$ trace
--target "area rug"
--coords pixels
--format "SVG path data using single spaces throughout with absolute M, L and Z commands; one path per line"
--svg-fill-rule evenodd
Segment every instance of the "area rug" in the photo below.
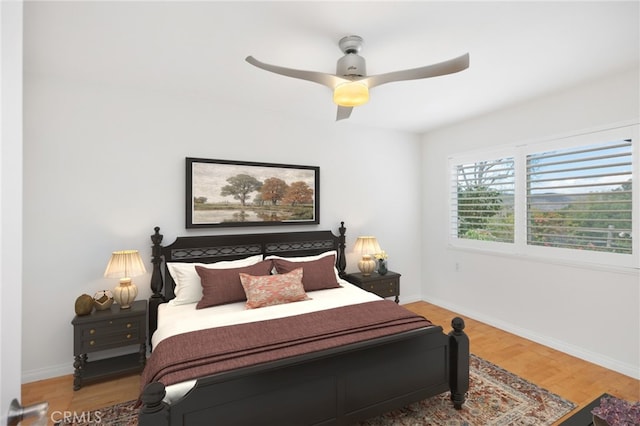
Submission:
M 448 394 L 444 394 L 424 400 L 359 423 L 360 426 L 427 426 L 467 426 L 550 425 L 575 408 L 574 404 L 511 373 L 495 365 L 472 354 L 470 358 L 470 390 L 462 410 L 454 410 Z M 134 400 L 101 409 L 87 415 L 86 420 L 79 419 L 75 421 L 58 423 L 61 426 L 92 426 L 97 425 L 124 426 L 137 426 L 137 410 L 133 408 Z
M 550 425 L 574 409 L 576 405 L 509 372 L 483 359 L 472 354 L 470 358 L 470 389 L 462 410 L 454 410 L 448 393 L 429 398 L 360 423 L 361 426 L 399 425 L 404 426 L 432 425 L 437 426 L 471 426 Z

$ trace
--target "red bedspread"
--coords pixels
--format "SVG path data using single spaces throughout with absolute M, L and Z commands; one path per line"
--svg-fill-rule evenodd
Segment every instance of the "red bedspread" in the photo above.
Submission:
M 242 367 L 371 339 L 432 325 L 428 320 L 409 311 L 392 301 L 381 300 L 277 319 L 215 328 L 185 333 L 165 339 L 155 348 L 142 374 L 141 389 L 154 380 L 168 385 Z

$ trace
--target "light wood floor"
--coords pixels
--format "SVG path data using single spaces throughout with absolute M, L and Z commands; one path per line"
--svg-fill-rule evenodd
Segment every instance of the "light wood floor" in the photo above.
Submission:
M 500 330 L 469 318 L 465 318 L 467 332 L 471 342 L 471 352 L 575 403 L 581 408 L 602 394 L 607 393 L 631 401 L 640 401 L 640 381 L 598 366 Z M 51 412 L 58 411 L 77 411 L 93 410 L 117 403 L 136 399 L 139 391 L 139 376 L 135 375 L 96 384 L 88 385 L 77 391 L 72 390 L 73 377 L 70 375 L 57 378 L 24 384 L 22 388 L 22 404 L 25 405 L 48 400 Z M 450 330 L 450 321 L 457 314 L 425 302 L 415 302 L 404 306 L 412 311 L 424 316 L 436 324 L 442 325 L 447 334 Z

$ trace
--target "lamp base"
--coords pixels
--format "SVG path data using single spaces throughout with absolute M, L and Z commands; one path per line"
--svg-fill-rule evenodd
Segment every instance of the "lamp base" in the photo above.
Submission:
M 363 276 L 370 276 L 373 271 L 374 271 L 376 266 L 376 262 L 371 258 L 371 255 L 363 255 L 361 260 L 358 263 L 358 267 L 361 272 Z
M 120 309 L 129 309 L 134 301 L 138 293 L 138 290 L 135 284 L 129 279 L 125 282 L 124 279 L 120 281 L 120 285 L 114 288 L 113 295 L 114 300 L 120 305 Z

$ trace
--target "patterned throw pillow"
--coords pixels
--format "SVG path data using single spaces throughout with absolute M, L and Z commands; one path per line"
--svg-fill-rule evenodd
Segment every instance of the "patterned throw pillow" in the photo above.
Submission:
M 303 268 L 298 268 L 288 273 L 266 276 L 254 276 L 244 273 L 240 273 L 240 279 L 246 295 L 247 300 L 246 307 L 249 309 L 281 304 L 309 299 L 304 290 L 302 282 Z

